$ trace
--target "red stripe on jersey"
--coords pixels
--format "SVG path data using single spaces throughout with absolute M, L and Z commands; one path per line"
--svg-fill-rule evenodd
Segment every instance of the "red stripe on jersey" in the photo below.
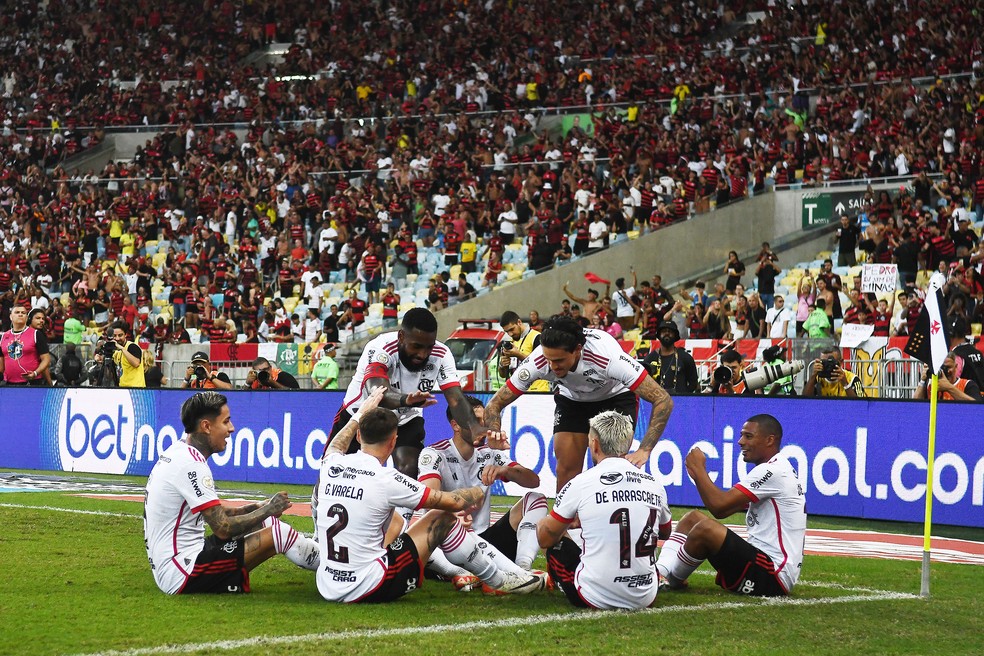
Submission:
M 183 501 L 177 514 L 172 534 L 172 552 L 175 556 L 178 554 L 177 543 L 177 535 L 184 509 L 187 505 L 187 502 Z M 187 575 L 187 573 L 179 567 L 183 574 Z
M 542 369 L 548 362 L 546 358 L 541 356 L 534 360 L 534 364 L 538 369 Z
M 441 450 L 446 450 L 450 445 L 450 440 L 443 440 L 432 444 L 430 448 Z
M 198 513 L 205 509 L 222 504 L 218 499 L 214 499 L 201 505 L 191 509 L 191 513 Z
M 511 380 L 507 380 L 506 385 L 509 389 L 512 392 L 516 395 L 522 395 L 524 392 L 515 387 Z
M 781 517 L 779 509 L 775 499 L 770 499 L 774 513 L 775 513 L 778 539 L 780 550 L 783 555 L 783 560 L 775 569 L 776 573 L 780 572 L 785 566 L 788 560 L 788 555 L 784 543 L 781 522 Z
M 608 367 L 609 359 L 597 353 L 591 351 L 583 350 L 582 354 L 584 358 L 592 361 L 601 366 Z
M 431 355 L 435 357 L 443 357 L 447 354 L 446 350 L 440 347 L 435 346 L 432 350 Z
M 444 385 L 440 386 L 440 390 L 442 391 L 455 387 L 460 387 L 460 382 L 456 381 L 452 381 Z
M 741 484 L 740 483 L 735 485 L 735 488 L 745 494 L 750 500 L 754 502 L 758 502 L 759 500 L 757 496 Z
M 391 355 L 397 352 L 399 347 L 398 346 L 398 342 L 392 342 L 394 343 L 387 344 L 382 347 L 383 351 Z
M 642 383 L 647 376 L 648 375 L 647 371 L 643 370 L 640 374 L 636 381 L 630 386 L 630 390 L 634 392 Z
M 423 494 L 421 499 L 415 509 L 416 510 L 424 507 L 431 492 L 431 488 L 425 487 L 423 489 Z
M 568 524 L 573 521 L 573 518 L 566 518 L 558 514 L 555 510 L 550 510 L 549 516 L 565 524 Z
M 417 480 L 420 482 L 423 482 L 430 479 L 441 479 L 440 474 L 432 472 L 431 473 L 427 473 L 419 476 Z

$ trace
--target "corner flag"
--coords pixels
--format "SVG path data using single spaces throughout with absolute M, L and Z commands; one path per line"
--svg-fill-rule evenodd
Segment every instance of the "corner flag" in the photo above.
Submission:
M 931 277 L 925 303 L 915 326 L 914 331 L 907 341 L 904 352 L 929 365 L 932 374 L 938 373 L 949 350 L 949 337 L 947 327 L 940 312 L 944 302 L 942 287 L 946 281 L 942 273 L 937 272 Z
M 944 302 L 942 287 L 945 283 L 945 278 L 942 273 L 937 272 L 931 277 L 924 307 L 917 321 L 915 328 L 904 349 L 906 353 L 926 363 L 930 367 L 931 387 L 927 390 L 930 402 L 929 433 L 928 437 L 926 489 L 924 521 L 924 539 L 920 595 L 927 598 L 930 593 L 930 573 L 932 510 L 938 391 L 938 376 L 949 349 L 949 339 L 948 332 L 941 313 L 941 308 Z

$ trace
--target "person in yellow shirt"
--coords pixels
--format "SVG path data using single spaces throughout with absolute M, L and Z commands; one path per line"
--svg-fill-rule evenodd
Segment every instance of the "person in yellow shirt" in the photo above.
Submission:
M 469 273 L 476 271 L 476 258 L 478 247 L 473 231 L 468 230 L 464 240 L 459 247 L 459 255 L 462 272 Z
M 523 322 L 517 313 L 513 311 L 506 311 L 501 315 L 499 323 L 502 329 L 508 336 L 510 340 L 503 340 L 497 371 L 500 380 L 505 381 L 526 357 L 528 357 L 539 343 L 540 332 L 532 329 L 527 323 Z M 528 391 L 535 392 L 550 392 L 550 387 L 547 381 L 542 380 L 535 382 Z

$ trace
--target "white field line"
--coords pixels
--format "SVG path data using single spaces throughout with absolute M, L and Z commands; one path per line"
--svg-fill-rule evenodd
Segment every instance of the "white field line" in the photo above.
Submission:
M 138 519 L 142 519 L 141 515 L 130 513 L 119 513 L 104 511 L 65 508 L 43 505 L 35 505 L 8 503 L 0 503 L 0 508 L 26 509 L 37 510 L 44 510 L 69 513 L 74 514 L 91 515 L 111 517 L 130 517 Z
M 225 651 L 274 646 L 289 646 L 310 643 L 323 643 L 327 645 L 344 640 L 368 640 L 376 638 L 401 637 L 481 630 L 490 630 L 547 624 L 583 622 L 631 614 L 625 611 L 582 611 L 545 615 L 535 615 L 497 620 L 423 626 L 307 634 L 290 636 L 259 636 L 245 639 L 176 645 L 170 644 L 127 650 L 115 650 L 88 654 L 83 656 L 148 656 L 189 653 L 208 650 Z M 686 605 L 658 607 L 637 611 L 632 615 L 659 615 L 682 612 L 733 610 L 762 606 L 812 606 L 877 601 L 918 600 L 918 596 L 912 594 L 882 591 L 821 599 L 779 598 L 714 603 L 697 606 Z

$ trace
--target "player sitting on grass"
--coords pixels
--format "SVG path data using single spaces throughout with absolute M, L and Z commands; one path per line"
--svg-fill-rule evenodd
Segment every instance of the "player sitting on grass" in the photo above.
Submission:
M 452 491 L 476 485 L 489 487 L 497 480 L 511 481 L 525 488 L 535 488 L 539 486 L 538 474 L 512 460 L 506 440 L 498 438 L 486 444 L 484 435 L 474 442 L 464 438 L 460 425 L 452 418 L 450 408 L 446 414 L 453 431 L 452 439 L 438 442 L 423 450 L 418 460 L 419 481 L 433 490 Z M 471 529 L 492 547 L 485 550 L 501 568 L 522 574 L 530 570 L 539 549 L 536 537 L 536 523 L 548 513 L 545 496 L 537 492 L 529 492 L 491 527 L 490 494 L 486 494 L 481 504 L 470 516 Z M 440 574 L 451 578 L 457 588 L 466 591 L 477 585 L 477 579 L 465 571 L 450 564 L 439 549 L 432 554 L 428 565 Z M 476 419 L 480 424 L 484 418 L 484 408 L 479 400 L 466 396 Z
M 720 520 L 746 508 L 747 542 L 720 523 L 696 510 L 686 513 L 663 546 L 656 565 L 662 577 L 661 588 L 682 588 L 691 574 L 706 558 L 718 572 L 716 581 L 721 587 L 741 594 L 760 596 L 780 596 L 789 594 L 798 580 L 802 566 L 806 522 L 805 497 L 795 471 L 788 459 L 780 453 L 782 436 L 782 426 L 772 415 L 760 414 L 750 418 L 743 425 L 738 443 L 745 462 L 755 465 L 731 490 L 724 491 L 713 483 L 706 470 L 706 457 L 700 449 L 694 448 L 686 458 L 686 467 L 707 509 Z
M 524 594 L 545 588 L 545 575 L 518 574 L 500 569 L 478 546 L 476 537 L 459 522 L 453 513 L 471 509 L 483 501 L 487 489 L 477 486 L 446 493 L 431 489 L 384 464 L 391 455 L 398 439 L 397 418 L 393 412 L 377 407 L 385 392 L 384 388 L 376 387 L 343 429 L 329 442 L 319 477 L 319 507 L 316 522 L 322 561 L 316 578 L 319 591 L 326 600 L 349 603 L 392 601 L 423 585 L 423 566 L 434 550 L 440 548 L 451 563 L 464 568 L 493 588 L 508 594 Z M 386 533 L 392 522 L 400 522 L 396 509 L 401 507 L 432 509 L 406 531 L 387 544 Z M 357 436 L 362 449 L 346 455 L 353 433 Z
M 663 486 L 649 474 L 635 467 L 626 457 L 632 443 L 634 430 L 631 417 L 609 409 L 589 419 L 588 448 L 596 466 L 576 476 L 558 493 L 552 512 L 538 523 L 537 532 L 540 545 L 546 550 L 550 575 L 574 606 L 604 609 L 644 609 L 655 601 L 658 589 L 658 578 L 654 561 L 657 536 L 664 539 L 669 535 L 671 519 Z M 564 533 L 575 517 L 580 519 L 581 531 L 580 546 Z
M 298 566 L 311 570 L 318 569 L 319 557 L 317 544 L 277 518 L 291 506 L 286 492 L 280 492 L 264 502 L 233 507 L 219 500 L 207 461 L 211 455 L 223 452 L 234 429 L 226 396 L 207 390 L 185 400 L 181 409 L 181 420 L 188 435 L 185 440 L 176 442 L 161 454 L 147 481 L 144 514 L 145 545 L 153 574 L 159 588 L 169 594 L 202 592 L 237 593 L 249 591 L 249 571 L 280 552 Z M 203 520 L 214 533 L 206 539 Z

